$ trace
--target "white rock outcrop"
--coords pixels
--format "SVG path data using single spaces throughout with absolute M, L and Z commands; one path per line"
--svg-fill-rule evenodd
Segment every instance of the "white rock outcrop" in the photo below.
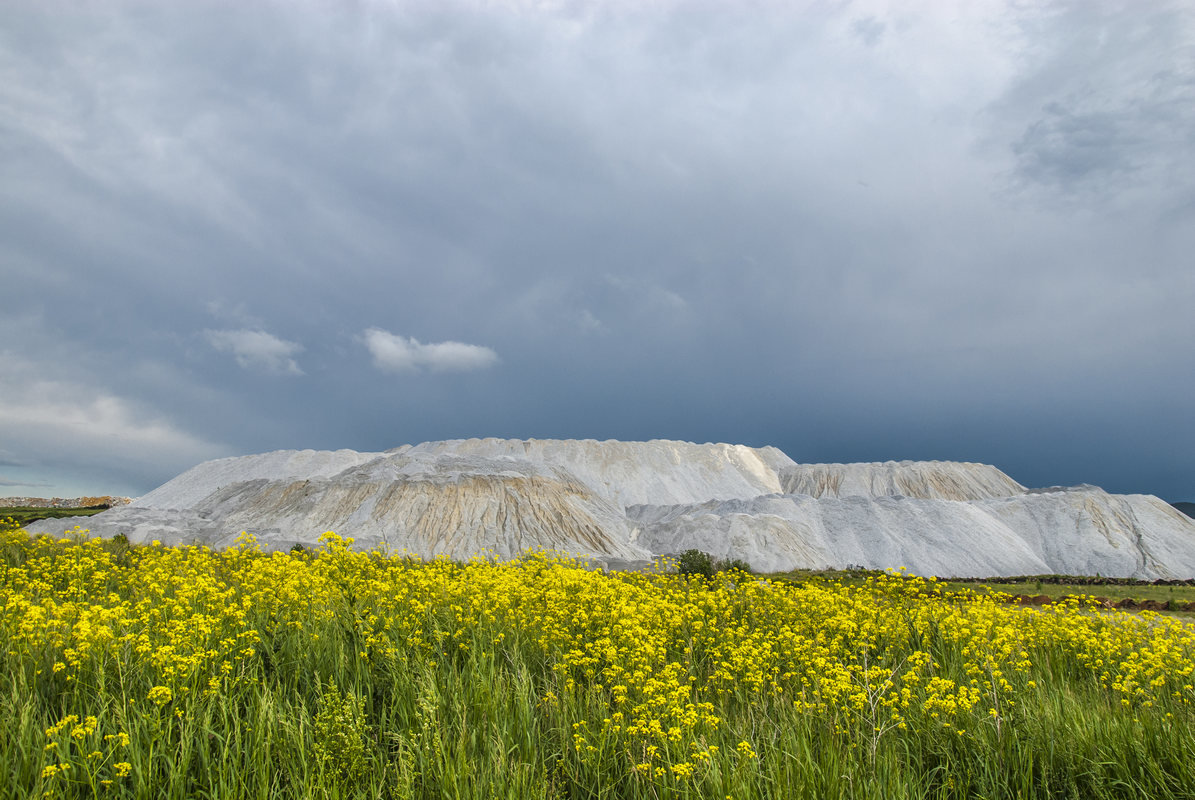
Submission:
M 122 532 L 135 542 L 231 544 L 241 530 L 253 533 L 267 549 L 314 544 L 327 529 L 355 538 L 359 545 L 427 557 L 513 556 L 528 550 L 547 549 L 616 564 L 642 562 L 697 547 L 719 557 L 743 559 L 761 571 L 862 565 L 875 568 L 904 567 L 918 574 L 981 576 L 1054 573 L 1156 578 L 1195 577 L 1195 522 L 1154 496 L 1114 496 L 1092 486 L 1030 491 L 991 465 L 950 462 L 890 462 L 867 464 L 797 464 L 776 448 L 660 441 L 649 442 L 471 439 L 403 446 L 383 453 L 284 451 L 205 462 L 130 504 L 87 518 L 39 522 L 33 529 L 56 533 L 77 524 L 105 537 Z

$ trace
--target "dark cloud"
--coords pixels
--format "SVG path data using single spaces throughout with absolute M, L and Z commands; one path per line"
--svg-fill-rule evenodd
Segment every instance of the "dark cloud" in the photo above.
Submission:
M 383 449 L 405 442 L 471 435 L 719 440 L 778 445 L 800 461 L 944 457 L 993 462 L 1026 483 L 1089 483 L 1181 499 L 1195 494 L 1195 431 L 1181 400 L 1195 390 L 1190 361 L 1195 143 L 1188 10 L 1178 4 L 972 4 L 952 10 L 766 5 L 745 16 L 729 6 L 619 5 L 554 9 L 403 2 L 349 6 L 184 4 L 12 5 L 0 34 L 0 251 L 4 282 L 0 337 L 15 373 L 0 388 L 0 438 L 12 459 L 75 482 L 120 480 L 86 490 L 140 493 L 203 457 L 286 447 Z
M 0 466 L 17 467 L 26 465 L 12 453 L 9 451 L 4 449 L 0 449 Z
M 1173 3 L 1149 3 L 1144 6 L 1107 3 L 1062 3 L 1024 22 L 1033 37 L 1050 36 L 1052 47 L 1036 46 L 1029 52 L 1033 68 L 1014 82 L 997 107 L 1006 125 L 1024 121 L 1024 130 L 1012 143 L 1017 173 L 1025 181 L 1057 190 L 1139 201 L 1138 189 L 1155 203 L 1169 195 L 1178 203 L 1189 202 L 1195 175 L 1195 68 L 1190 32 L 1190 9 Z
M 1077 114 L 1057 103 L 1052 103 L 1044 107 L 1045 117 L 1033 123 L 1012 149 L 1020 160 L 1020 169 L 1025 176 L 1035 181 L 1069 188 L 1084 181 L 1100 178 L 1122 179 L 1126 173 L 1135 172 L 1140 167 L 1131 156 L 1147 143 L 1136 134 L 1130 120 L 1112 113 Z
M 855 21 L 852 25 L 853 32 L 869 47 L 873 47 L 879 43 L 885 31 L 886 25 L 874 17 L 866 17 Z
M 41 488 L 50 486 L 50 483 L 40 482 L 28 482 L 6 478 L 5 476 L 0 476 L 0 486 L 7 487 Z

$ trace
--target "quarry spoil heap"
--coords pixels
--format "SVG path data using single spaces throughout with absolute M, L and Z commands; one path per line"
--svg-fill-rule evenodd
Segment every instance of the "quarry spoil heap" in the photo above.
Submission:
M 720 558 L 743 559 L 759 572 L 831 567 L 906 568 L 914 573 L 947 577 L 1049 574 L 1099 575 L 1146 579 L 1195 577 L 1195 522 L 1153 495 L 1113 495 L 1092 486 L 1031 490 L 990 465 L 940 461 L 849 464 L 798 464 L 777 448 L 655 440 L 645 441 L 467 439 L 407 445 L 384 452 L 282 451 L 209 461 L 192 468 L 130 504 L 90 517 L 36 522 L 32 532 L 60 533 L 76 524 L 104 537 L 122 533 L 132 541 L 228 547 L 242 530 L 254 534 L 265 549 L 314 546 L 325 530 L 356 539 L 357 546 L 427 557 L 512 556 L 543 548 L 622 567 L 696 547 Z

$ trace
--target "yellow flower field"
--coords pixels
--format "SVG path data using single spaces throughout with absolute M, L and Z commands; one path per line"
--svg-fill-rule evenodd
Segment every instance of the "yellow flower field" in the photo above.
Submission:
M 425 562 L 357 550 L 331 532 L 313 552 L 263 554 L 247 535 L 235 549 L 141 547 L 78 536 L 53 541 L 8 524 L 0 533 L 0 614 L 9 687 L 0 696 L 1 753 L 13 781 L 8 796 L 431 797 L 1195 797 L 1195 629 L 1176 617 L 1103 611 L 1074 602 L 1032 610 L 897 572 L 853 586 L 823 580 L 794 585 L 732 571 L 711 580 L 669 572 L 611 573 L 545 554 L 514 561 Z

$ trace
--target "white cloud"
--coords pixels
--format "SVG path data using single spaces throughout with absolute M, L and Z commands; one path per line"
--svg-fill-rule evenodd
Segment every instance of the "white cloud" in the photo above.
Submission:
M 370 328 L 363 332 L 361 339 L 370 352 L 375 366 L 380 370 L 387 372 L 413 371 L 425 368 L 435 371 L 465 371 L 487 368 L 499 362 L 496 352 L 487 347 L 451 341 L 423 344 L 413 338 L 402 337 L 378 328 Z
M 239 366 L 246 369 L 262 371 L 273 374 L 283 374 L 300 375 L 304 374 L 292 357 L 304 349 L 301 345 L 277 337 L 261 330 L 239 329 L 241 330 L 205 330 L 204 335 L 212 346 L 223 352 L 231 352 Z
M 134 410 L 127 399 L 103 392 L 93 394 L 83 387 L 59 382 L 43 381 L 26 388 L 24 400 L 0 402 L 0 430 L 15 439 L 33 439 L 32 432 L 41 431 L 41 441 L 57 443 L 56 449 L 67 451 L 72 446 L 99 452 L 109 449 L 131 455 L 139 451 L 163 451 L 186 461 L 204 457 L 214 457 L 221 449 L 178 429 L 166 420 L 147 418 Z
M 28 464 L 30 470 L 52 468 L 93 475 L 95 486 L 114 484 L 113 476 L 129 470 L 139 475 L 175 472 L 201 461 L 230 454 L 227 448 L 193 435 L 141 403 L 86 382 L 42 377 L 47 369 L 15 354 L 0 351 L 0 437 L 11 455 L 8 462 Z M 29 486 L 47 485 L 27 470 L 18 470 L 15 475 L 6 470 L 6 480 Z

